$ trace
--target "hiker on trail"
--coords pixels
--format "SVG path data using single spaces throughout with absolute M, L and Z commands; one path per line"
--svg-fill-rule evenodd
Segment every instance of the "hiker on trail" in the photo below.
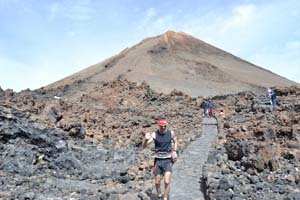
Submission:
M 211 117 L 213 116 L 213 111 L 214 105 L 211 101 L 210 99 L 208 103 L 207 102 L 208 116 Z
M 273 107 L 273 110 L 276 110 L 277 101 L 276 92 L 273 90 L 271 90 L 271 103 Z
M 204 101 L 203 101 L 200 106 L 200 108 L 204 109 L 203 110 L 203 113 L 204 117 L 207 117 L 208 111 L 207 107 L 207 103 Z
M 271 94 L 272 96 L 272 89 L 270 88 L 268 88 L 267 91 L 268 96 L 270 100 L 270 104 L 272 105 Z
M 177 152 L 178 142 L 175 133 L 167 128 L 168 123 L 167 119 L 163 118 L 157 121 L 158 126 L 158 130 L 152 133 L 146 132 L 145 134 L 145 138 L 143 142 L 143 146 L 144 148 L 154 140 L 155 145 L 154 164 L 153 170 L 155 177 L 155 183 L 157 195 L 159 199 L 167 200 L 170 190 L 170 182 L 172 171 L 172 166 L 174 162 L 178 157 Z M 164 177 L 164 182 L 165 186 L 164 193 L 162 196 L 161 187 L 161 177 Z M 172 148 L 172 140 L 174 144 Z
M 276 92 L 275 93 L 274 89 L 269 88 L 267 90 L 268 92 L 268 96 L 270 100 L 270 104 L 272 105 L 272 110 L 275 110 L 276 108 L 277 103 Z

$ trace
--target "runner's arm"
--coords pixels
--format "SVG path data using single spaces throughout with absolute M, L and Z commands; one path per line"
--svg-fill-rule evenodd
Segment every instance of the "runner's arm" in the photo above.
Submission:
M 145 133 L 145 136 L 142 144 L 143 148 L 146 148 L 148 144 L 150 144 L 153 140 L 153 133 L 149 136 L 150 133 Z
M 177 152 L 178 150 L 178 142 L 176 134 L 173 138 L 174 144 L 174 146 L 173 151 Z
M 177 160 L 178 156 L 178 152 L 177 154 L 178 150 L 178 141 L 176 136 L 173 137 L 174 145 L 172 154 L 172 158 L 175 160 Z
M 171 131 L 171 134 L 173 142 L 173 151 L 178 151 L 178 142 L 177 137 L 174 131 Z

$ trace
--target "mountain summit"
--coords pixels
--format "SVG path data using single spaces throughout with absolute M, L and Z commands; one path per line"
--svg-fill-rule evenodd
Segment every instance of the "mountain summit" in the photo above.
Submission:
M 298 85 L 296 83 L 237 57 L 227 52 L 213 46 L 183 32 L 177 32 L 169 30 L 163 34 L 158 36 L 147 38 L 136 45 L 126 49 L 114 56 L 54 83 L 50 84 L 45 88 L 54 88 L 59 86 L 70 85 L 78 81 L 82 83 L 86 89 L 102 81 L 108 81 L 123 78 L 140 83 L 145 81 L 155 90 L 159 92 L 168 93 L 175 89 L 182 91 L 192 96 L 205 96 L 236 93 L 243 91 L 252 90 L 256 91 L 264 87 L 277 86 L 285 86 Z

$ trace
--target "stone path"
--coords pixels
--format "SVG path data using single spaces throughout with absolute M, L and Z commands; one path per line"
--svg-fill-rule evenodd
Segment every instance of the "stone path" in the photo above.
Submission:
M 175 164 L 173 168 L 170 199 L 173 200 L 205 200 L 204 194 L 202 193 L 201 188 L 202 167 L 207 160 L 208 155 L 213 143 L 215 140 L 218 132 L 216 119 L 212 118 L 204 118 L 203 121 L 202 136 L 195 141 L 191 143 L 179 158 Z
M 266 96 L 260 96 L 253 100 L 254 101 L 254 105 L 255 104 L 259 107 L 272 111 L 273 110 L 273 106 L 272 106 L 270 98 Z

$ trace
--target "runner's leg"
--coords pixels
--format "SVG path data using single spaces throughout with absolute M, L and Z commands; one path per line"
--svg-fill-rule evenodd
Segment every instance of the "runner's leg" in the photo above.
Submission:
M 166 173 L 165 171 L 164 180 L 165 186 L 164 195 L 164 199 L 167 199 L 170 191 L 170 186 L 171 172 L 167 171 Z
M 157 194 L 159 197 L 161 194 L 161 188 L 160 184 L 161 180 L 161 175 L 159 174 L 155 176 L 155 183 Z

